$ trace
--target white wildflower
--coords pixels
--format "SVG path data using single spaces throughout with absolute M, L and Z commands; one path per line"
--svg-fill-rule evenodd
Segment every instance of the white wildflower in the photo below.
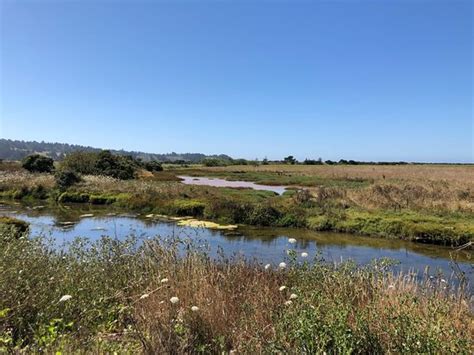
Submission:
M 284 302 L 284 305 L 288 306 L 292 304 L 293 302 L 291 300 L 287 300 L 289 301 Z
M 281 262 L 279 265 L 280 270 L 281 269 L 285 269 L 287 265 L 286 264 L 285 262 Z
M 267 264 L 264 266 L 265 270 L 266 270 L 270 269 L 271 265 L 272 264 Z
M 195 312 L 199 311 L 199 307 L 195 306 L 192 306 L 191 309 L 191 311 Z
M 59 302 L 64 302 L 69 300 L 73 297 L 70 295 L 64 295 L 60 298 Z
M 283 291 L 288 287 L 284 286 L 281 286 L 279 289 L 279 291 Z
M 175 296 L 170 298 L 170 302 L 173 304 L 177 304 L 179 302 L 179 298 Z
M 170 282 L 169 281 L 169 279 L 168 278 L 164 278 L 159 282 L 164 283 Z
M 388 289 L 395 289 L 395 286 L 392 284 L 391 283 L 388 287 Z
M 294 238 L 289 238 L 288 241 L 291 245 L 292 244 L 296 243 L 296 239 Z
M 304 252 L 302 252 L 301 255 L 301 257 L 305 258 L 308 257 L 308 253 Z
M 296 294 L 292 293 L 289 298 L 291 299 L 289 300 L 293 300 L 298 298 L 298 296 Z
M 141 295 L 139 299 L 141 299 L 139 300 L 145 299 L 149 297 L 149 294 L 145 293 L 146 294 Z

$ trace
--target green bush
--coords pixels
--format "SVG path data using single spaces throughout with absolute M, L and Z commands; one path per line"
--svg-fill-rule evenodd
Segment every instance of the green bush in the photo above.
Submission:
M 85 193 L 73 192 L 64 192 L 59 196 L 58 201 L 60 203 L 85 203 L 89 202 L 90 197 L 89 194 Z
M 26 157 L 22 162 L 22 167 L 31 172 L 47 173 L 51 173 L 54 169 L 54 162 L 51 158 L 41 155 L 37 154 L 33 154 Z
M 113 177 L 119 179 L 124 180 L 133 179 L 135 171 L 137 167 L 137 163 L 130 157 L 118 156 L 114 155 L 109 151 L 101 151 L 98 155 L 97 160 L 95 166 L 95 173 L 98 175 L 104 175 Z
M 304 216 L 296 214 L 297 213 L 289 213 L 291 214 L 286 214 L 281 217 L 278 221 L 278 225 L 282 227 L 296 227 L 301 228 L 306 226 L 306 219 Z
M 73 185 L 81 181 L 80 177 L 76 172 L 68 170 L 66 171 L 61 170 L 56 173 L 55 177 L 56 185 L 60 188 L 58 189 L 64 190 Z
M 172 208 L 172 213 L 181 216 L 192 216 L 199 217 L 203 215 L 206 205 L 200 201 L 192 200 L 178 200 L 173 203 Z
M 277 224 L 278 219 L 281 218 L 281 214 L 278 210 L 271 206 L 267 205 L 257 204 L 250 210 L 247 216 L 247 224 L 254 225 L 265 226 L 269 226 Z
M 202 160 L 202 164 L 207 167 L 228 166 L 229 164 L 230 163 L 222 159 L 212 158 L 207 158 Z
M 115 196 L 101 195 L 91 195 L 89 198 L 89 203 L 97 205 L 102 205 L 111 204 L 117 201 Z
M 247 204 L 232 200 L 228 199 L 223 199 L 219 198 L 210 200 L 205 210 L 206 218 L 213 219 L 218 219 L 226 221 L 226 223 L 246 223 L 247 220 L 248 210 L 252 208 Z
M 143 163 L 143 167 L 147 170 L 151 172 L 156 172 L 163 171 L 163 168 L 160 162 L 152 160 L 154 161 L 151 161 Z
M 94 152 L 77 151 L 69 154 L 62 160 L 60 166 L 62 170 L 68 171 L 72 171 L 79 174 L 88 175 L 93 175 L 97 173 L 95 168 L 98 156 L 98 153 Z
M 108 150 L 97 152 L 86 152 L 80 151 L 69 154 L 61 163 L 61 169 L 75 172 L 81 174 L 110 176 L 115 178 L 124 180 L 133 179 L 135 174 L 136 169 L 141 168 L 143 163 L 129 156 L 114 155 Z M 152 164 L 155 169 L 159 169 L 158 164 Z

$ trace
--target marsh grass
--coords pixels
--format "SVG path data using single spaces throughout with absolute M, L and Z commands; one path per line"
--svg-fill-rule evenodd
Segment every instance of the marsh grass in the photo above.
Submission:
M 139 244 L 134 236 L 122 242 L 108 237 L 92 244 L 84 239 L 75 240 L 65 251 L 54 249 L 43 239 L 30 239 L 20 235 L 14 238 L 5 231 L 0 238 L 0 351 L 89 352 L 206 353 L 238 352 L 331 353 L 415 353 L 471 353 L 473 349 L 473 332 L 472 301 L 463 292 L 438 279 L 419 282 L 410 274 L 395 275 L 390 272 L 390 264 L 382 260 L 365 267 L 358 267 L 350 262 L 338 265 L 326 264 L 314 254 L 312 262 L 301 262 L 294 253 L 284 257 L 288 267 L 280 269 L 275 265 L 268 269 L 256 263 L 223 258 L 210 259 L 206 248 L 189 240 L 167 239 L 151 239 Z M 177 297 L 178 303 L 170 303 L 171 297 Z

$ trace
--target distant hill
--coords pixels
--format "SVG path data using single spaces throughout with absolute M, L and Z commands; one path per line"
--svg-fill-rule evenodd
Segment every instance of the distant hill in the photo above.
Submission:
M 35 153 L 39 153 L 50 157 L 56 160 L 61 160 L 68 154 L 75 151 L 100 151 L 104 149 L 64 143 L 51 143 L 31 141 L 24 141 L 5 139 L 0 139 L 0 159 L 9 160 L 20 160 L 29 155 Z M 129 155 L 135 158 L 140 158 L 144 161 L 156 160 L 162 162 L 167 162 L 184 161 L 194 163 L 199 162 L 206 158 L 216 158 L 228 160 L 232 158 L 224 154 L 218 155 L 207 155 L 200 153 L 174 153 L 160 154 L 120 150 L 114 150 L 110 149 L 111 153 L 122 155 Z

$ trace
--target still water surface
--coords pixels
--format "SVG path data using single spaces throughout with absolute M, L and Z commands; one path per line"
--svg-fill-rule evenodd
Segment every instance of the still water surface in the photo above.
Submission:
M 181 183 L 192 185 L 201 185 L 218 187 L 239 188 L 249 188 L 257 190 L 272 191 L 280 195 L 284 193 L 288 189 L 284 186 L 279 186 L 263 185 L 252 182 L 244 181 L 234 181 L 216 178 L 202 177 L 182 176 L 178 176 L 178 178 L 182 179 Z
M 285 259 L 287 250 L 292 248 L 300 255 L 303 251 L 309 254 L 308 261 L 318 255 L 330 262 L 338 262 L 352 260 L 361 265 L 369 263 L 376 258 L 390 258 L 401 262 L 394 270 L 411 271 L 423 273 L 428 266 L 430 275 L 436 275 L 441 271 L 447 280 L 453 275 L 453 264 L 450 257 L 455 258 L 459 267 L 469 281 L 472 292 L 474 281 L 474 272 L 472 252 L 467 250 L 457 251 L 451 248 L 396 240 L 373 238 L 337 233 L 326 233 L 290 228 L 260 228 L 240 227 L 234 232 L 217 231 L 201 228 L 181 227 L 172 222 L 149 218 L 142 215 L 131 215 L 116 213 L 103 209 L 90 210 L 75 206 L 58 209 L 36 209 L 17 206 L 0 206 L 0 214 L 12 216 L 30 222 L 30 236 L 42 235 L 52 237 L 59 248 L 76 237 L 87 237 L 91 240 L 96 240 L 105 235 L 122 239 L 132 234 L 140 238 L 163 237 L 173 237 L 191 238 L 201 244 L 208 244 L 211 256 L 217 256 L 219 248 L 229 257 L 237 256 L 263 263 L 277 264 Z M 298 241 L 294 245 L 288 242 L 288 238 L 294 238 Z

